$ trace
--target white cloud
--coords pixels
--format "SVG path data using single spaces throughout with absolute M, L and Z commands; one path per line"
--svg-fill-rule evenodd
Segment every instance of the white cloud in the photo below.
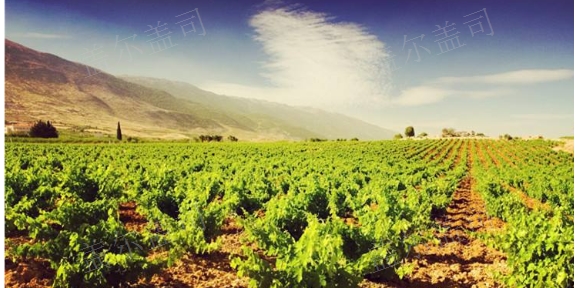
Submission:
M 433 82 L 445 84 L 475 83 L 486 84 L 532 84 L 556 81 L 572 79 L 574 76 L 574 71 L 567 69 L 531 69 L 529 70 L 520 70 L 508 72 L 489 75 L 466 77 L 443 77 L 436 80 Z
M 551 120 L 570 119 L 574 117 L 574 115 L 572 114 L 513 114 L 512 116 L 511 114 L 511 118 L 527 120 Z
M 417 86 L 401 91 L 400 96 L 394 99 L 392 103 L 402 106 L 414 106 L 434 103 L 439 102 L 448 97 L 453 95 L 454 91 L 449 90 L 436 87 L 428 86 Z
M 396 96 L 390 95 L 390 68 L 389 55 L 384 44 L 362 26 L 354 23 L 337 22 L 334 18 L 326 14 L 312 12 L 299 8 L 275 8 L 261 11 L 252 17 L 248 23 L 255 30 L 254 40 L 260 43 L 264 53 L 269 57 L 262 65 L 264 71 L 261 75 L 268 80 L 269 86 L 254 86 L 230 83 L 206 83 L 202 88 L 221 94 L 262 99 L 294 105 L 300 105 L 320 107 L 324 109 L 340 111 L 356 110 L 368 107 L 413 106 L 437 103 L 452 98 L 480 99 L 513 95 L 515 91 L 514 85 L 538 83 L 571 79 L 574 75 L 573 70 L 563 69 L 544 69 L 520 70 L 488 75 L 464 77 L 447 77 L 437 78 L 418 86 L 405 88 Z
M 40 33 L 32 32 L 29 32 L 22 34 L 19 36 L 26 38 L 48 39 L 67 39 L 71 38 L 70 36 L 61 34 L 54 34 Z
M 521 84 L 525 85 L 564 80 L 573 78 L 574 74 L 574 70 L 563 69 L 535 70 L 520 70 L 488 75 L 465 77 L 443 77 L 434 79 L 422 85 L 402 90 L 399 96 L 393 98 L 392 103 L 403 106 L 413 106 L 430 104 L 439 102 L 451 97 L 464 97 L 468 98 L 479 99 L 509 95 L 514 95 L 513 84 Z M 476 85 L 481 84 L 493 85 L 486 88 L 470 88 L 470 85 Z M 495 85 L 499 85 L 496 87 L 491 87 Z
M 208 85 L 203 87 L 223 94 L 253 97 L 297 105 L 329 107 L 342 107 L 355 103 L 383 102 L 387 100 L 387 93 L 390 83 L 389 79 L 388 54 L 385 50 L 385 45 L 363 27 L 357 24 L 337 22 L 330 16 L 301 9 L 285 8 L 264 10 L 252 17 L 249 23 L 255 30 L 254 39 L 262 45 L 263 51 L 270 57 L 261 65 L 265 72 L 261 74 L 269 81 L 271 87 L 253 87 L 224 83 Z
M 510 94 L 514 91 L 507 89 L 474 90 L 468 90 L 456 89 L 440 85 L 436 85 L 428 84 L 430 85 L 425 85 L 413 87 L 401 91 L 400 95 L 392 100 L 392 103 L 401 106 L 416 106 L 437 103 L 451 97 L 463 97 L 477 99 L 502 96 Z

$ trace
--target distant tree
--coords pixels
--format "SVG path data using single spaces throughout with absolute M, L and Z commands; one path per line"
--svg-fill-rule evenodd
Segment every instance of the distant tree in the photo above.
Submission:
M 421 138 L 426 137 L 429 135 L 425 132 L 423 132 L 419 134 L 418 137 Z
M 229 135 L 227 139 L 231 142 L 238 142 L 238 138 L 234 137 L 236 136 Z
M 312 142 L 323 142 L 327 141 L 327 139 L 315 138 L 310 138 L 309 141 Z
M 200 135 L 198 139 L 202 142 L 213 142 L 211 141 L 221 142 L 223 138 L 223 136 L 219 135 Z
M 477 133 L 476 136 L 479 137 L 485 137 L 485 134 L 483 133 Z
M 51 121 L 44 122 L 40 120 L 34 124 L 30 129 L 29 133 L 31 137 L 50 138 L 58 138 L 58 134 L 57 129 L 49 122 Z
M 453 137 L 457 136 L 454 128 L 443 128 L 442 131 L 442 137 Z
M 129 137 L 131 136 L 127 137 L 127 140 L 128 142 L 137 143 L 139 142 L 139 139 L 135 137 Z
M 405 136 L 408 137 L 413 137 L 415 136 L 415 132 L 413 127 L 411 126 L 409 126 L 405 128 Z
M 498 138 L 505 140 L 512 140 L 514 139 L 511 135 L 507 134 L 503 134 L 505 135 L 500 135 L 500 137 Z
M 402 134 L 399 133 L 395 135 L 394 138 L 395 139 L 402 139 L 403 138 Z
M 122 140 L 122 134 L 120 124 L 120 122 L 118 122 L 117 127 L 117 138 L 118 140 Z
M 359 141 L 359 139 L 355 137 L 356 138 L 351 138 L 350 141 Z
M 476 134 L 474 130 L 472 130 L 470 134 L 472 135 L 470 136 L 476 136 Z

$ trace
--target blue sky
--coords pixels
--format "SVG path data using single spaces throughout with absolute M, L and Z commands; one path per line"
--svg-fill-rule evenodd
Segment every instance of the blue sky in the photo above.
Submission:
M 444 127 L 481 132 L 495 136 L 500 134 L 557 136 L 574 134 L 574 1 L 217 1 L 109 1 L 45 1 L 7 0 L 6 5 L 6 38 L 40 51 L 52 53 L 64 58 L 94 66 L 116 75 L 138 75 L 184 81 L 220 94 L 255 98 L 295 105 L 316 107 L 347 114 L 390 129 L 402 131 L 405 126 L 413 125 L 417 132 L 425 131 L 434 136 Z

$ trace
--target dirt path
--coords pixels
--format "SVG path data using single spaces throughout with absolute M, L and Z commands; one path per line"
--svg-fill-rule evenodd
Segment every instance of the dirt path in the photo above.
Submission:
M 468 143 L 468 156 L 467 163 L 469 174 L 460 183 L 453 196 L 453 200 L 442 215 L 434 215 L 434 219 L 438 225 L 444 229 L 435 235 L 440 241 L 440 246 L 429 243 L 415 247 L 416 254 L 410 260 L 417 265 L 413 273 L 409 278 L 410 286 L 429 287 L 498 287 L 493 274 L 497 271 L 502 272 L 506 271 L 506 259 L 505 254 L 487 247 L 479 240 L 471 236 L 469 232 L 486 231 L 494 231 L 502 228 L 504 223 L 498 219 L 488 217 L 485 210 L 484 202 L 478 194 L 472 190 L 474 179 L 469 175 L 472 163 L 472 154 L 471 143 Z
M 500 287 L 495 279 L 495 272 L 506 273 L 506 257 L 504 253 L 489 248 L 481 241 L 471 236 L 470 232 L 486 231 L 495 232 L 502 229 L 505 223 L 498 219 L 488 217 L 486 213 L 484 203 L 478 193 L 473 190 L 474 179 L 469 175 L 472 163 L 472 143 L 467 143 L 468 155 L 467 162 L 469 173 L 459 184 L 452 201 L 443 214 L 433 215 L 434 220 L 439 227 L 443 227 L 442 231 L 437 232 L 435 236 L 440 240 L 440 244 L 428 243 L 419 245 L 414 248 L 414 252 L 407 261 L 415 266 L 414 271 L 403 280 L 396 283 L 377 283 L 365 280 L 361 287 Z
M 173 266 L 164 269 L 159 273 L 154 275 L 149 279 L 141 278 L 139 282 L 134 284 L 130 287 L 199 287 L 203 288 L 236 287 L 248 287 L 249 279 L 238 277 L 235 270 L 230 267 L 230 256 L 240 256 L 242 244 L 240 240 L 242 228 L 235 223 L 232 218 L 227 218 L 222 229 L 221 241 L 222 245 L 221 250 L 205 255 L 195 255 L 187 254 L 177 263 Z
M 484 203 L 478 193 L 474 191 L 474 180 L 471 176 L 472 162 L 472 153 L 478 153 L 481 147 L 470 141 L 462 144 L 459 148 L 452 146 L 447 158 L 454 153 L 459 153 L 455 162 L 466 161 L 468 168 L 468 175 L 463 178 L 453 195 L 453 199 L 444 213 L 432 216 L 438 227 L 444 228 L 435 235 L 441 244 L 427 243 L 416 246 L 406 262 L 414 265 L 414 271 L 402 281 L 380 283 L 364 280 L 360 287 L 499 287 L 493 273 L 506 271 L 506 255 L 488 247 L 479 240 L 471 236 L 470 232 L 486 231 L 497 232 L 506 224 L 497 219 L 488 217 L 486 213 Z M 223 228 L 222 248 L 219 252 L 204 256 L 187 255 L 177 265 L 165 269 L 148 279 L 142 279 L 134 286 L 143 287 L 248 287 L 248 279 L 238 277 L 234 270 L 230 268 L 230 256 L 240 255 L 240 240 L 241 228 L 228 218 Z M 130 231 L 140 231 L 145 225 L 145 219 L 136 212 L 135 203 L 126 203 L 120 206 L 120 219 Z M 44 271 L 36 262 L 22 269 L 23 264 L 7 263 L 7 270 L 12 271 L 5 275 L 13 285 L 19 283 L 13 279 L 23 277 L 24 271 L 20 270 Z M 45 287 L 48 277 L 35 275 L 30 278 L 38 278 L 40 283 L 31 282 L 32 287 Z M 486 155 L 487 159 L 482 158 L 480 169 L 487 164 L 487 160 L 493 160 L 491 155 Z M 468 149 L 468 158 L 462 158 L 464 149 Z
M 460 184 L 454 195 L 453 200 L 443 215 L 436 215 L 434 219 L 439 226 L 445 229 L 435 235 L 440 241 L 440 246 L 429 243 L 414 247 L 416 254 L 408 261 L 417 265 L 413 273 L 408 279 L 411 287 L 497 287 L 493 273 L 497 271 L 503 272 L 506 268 L 506 258 L 504 254 L 489 248 L 479 240 L 472 237 L 469 232 L 484 231 L 494 231 L 503 226 L 502 222 L 496 219 L 491 219 L 486 215 L 483 202 L 477 193 L 471 191 L 472 180 L 468 175 Z

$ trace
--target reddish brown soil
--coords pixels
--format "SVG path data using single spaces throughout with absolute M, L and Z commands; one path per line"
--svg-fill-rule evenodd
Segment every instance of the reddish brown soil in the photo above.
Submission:
M 396 283 L 380 283 L 364 280 L 361 287 L 500 287 L 495 278 L 495 273 L 506 273 L 506 255 L 488 247 L 481 241 L 471 236 L 470 232 L 482 231 L 497 233 L 505 224 L 498 219 L 490 218 L 486 215 L 483 201 L 478 194 L 470 190 L 472 178 L 467 177 L 461 183 L 444 215 L 436 215 L 435 220 L 438 225 L 445 228 L 445 232 L 438 232 L 435 236 L 440 240 L 440 244 L 428 243 L 416 246 L 413 253 L 405 262 L 415 265 L 414 271 L 403 280 Z
M 531 210 L 540 209 L 548 211 L 551 210 L 549 204 L 543 203 L 540 201 L 529 196 L 521 190 L 506 184 L 506 188 L 511 192 L 517 194 L 521 198 L 524 203 L 524 205 L 530 209 Z
M 474 181 L 470 176 L 466 176 L 459 185 L 453 196 L 453 200 L 444 213 L 440 215 L 433 215 L 434 222 L 445 229 L 434 234 L 441 244 L 427 243 L 416 246 L 410 257 L 406 259 L 406 263 L 414 265 L 414 270 L 402 280 L 379 283 L 375 281 L 365 280 L 361 283 L 361 287 L 499 287 L 494 276 L 495 272 L 506 273 L 506 258 L 504 254 L 487 247 L 479 240 L 471 236 L 470 232 L 479 231 L 498 233 L 505 224 L 497 219 L 490 218 L 486 215 L 483 201 L 477 193 L 473 191 Z M 239 278 L 230 266 L 230 258 L 241 255 L 241 238 L 242 228 L 230 218 L 225 221 L 221 236 L 222 246 L 220 251 L 203 256 L 186 255 L 176 264 L 147 279 L 143 278 L 132 285 L 136 287 L 248 287 L 248 278 Z M 38 260 L 25 261 L 15 264 L 7 260 L 5 276 L 7 287 L 49 287 L 55 274 L 49 267 L 46 261 Z M 132 202 L 120 204 L 120 219 L 130 231 L 141 231 L 147 223 L 146 219 L 136 212 L 136 204 Z M 470 171 L 471 154 L 481 149 L 470 142 L 457 150 L 458 155 L 468 148 L 469 155 L 467 162 Z M 160 253 L 149 257 L 166 256 Z M 487 166 L 486 159 L 482 159 L 482 164 Z M 459 155 L 457 161 L 462 161 Z M 251 247 L 257 251 L 256 247 Z
M 540 201 L 529 196 L 523 191 L 514 187 L 509 185 L 505 185 L 506 188 L 513 193 L 517 194 L 523 201 L 526 207 L 527 207 L 531 210 L 537 209 L 550 210 L 550 206 L 547 204 Z M 511 162 L 509 159 L 498 152 L 495 152 L 502 156 L 502 158 L 509 166 L 516 167 L 517 165 Z M 488 153 L 490 157 L 497 166 L 502 165 L 496 159 L 490 151 Z
M 453 153 L 457 153 L 455 160 L 452 164 L 451 162 L 450 168 L 452 169 L 457 166 L 460 162 L 463 154 L 464 149 L 466 149 L 466 145 L 465 144 L 461 144 L 459 148 L 458 148 L 456 152 L 456 149 L 453 149 L 453 152 L 448 156 L 451 157 Z
M 133 200 L 129 202 L 120 204 L 119 207 L 119 219 L 125 226 L 127 230 L 131 231 L 135 231 L 139 232 L 142 231 L 147 224 L 147 220 L 143 216 L 136 212 L 136 204 Z
M 495 157 L 494 156 L 490 150 L 491 147 L 490 146 L 488 143 L 486 143 L 484 148 L 483 149 L 488 155 L 491 160 L 497 167 L 501 167 L 501 164 L 499 160 Z
M 50 268 L 49 262 L 41 259 L 27 259 L 14 263 L 9 255 L 11 248 L 28 243 L 32 244 L 33 240 L 29 237 L 28 237 L 26 232 L 16 232 L 6 235 L 5 244 L 6 253 L 5 262 L 5 283 L 6 287 L 32 287 L 36 288 L 43 287 L 51 287 L 52 281 L 55 275 L 55 271 Z
M 479 141 L 475 141 L 475 144 L 471 144 L 474 146 L 473 152 L 477 154 L 479 157 L 480 161 L 484 168 L 488 168 L 489 166 L 486 159 L 485 158 L 485 154 L 481 153 L 482 149 L 483 150 Z
M 53 279 L 55 276 L 55 271 L 51 269 L 48 261 L 37 259 L 23 260 L 15 263 L 8 259 L 5 259 L 5 287 L 15 287 L 22 288 L 26 287 L 37 288 L 42 288 L 51 287 Z
M 234 222 L 232 218 L 227 218 L 222 229 L 223 234 L 221 236 L 222 245 L 220 250 L 216 252 L 201 256 L 191 255 L 186 255 L 175 265 L 162 270 L 159 274 L 155 274 L 149 279 L 142 278 L 134 287 L 201 287 L 205 288 L 210 287 L 248 287 L 248 279 L 238 277 L 235 270 L 230 267 L 230 256 L 236 257 L 240 255 L 242 245 L 240 241 L 241 233 L 241 227 Z
M 395 282 L 379 283 L 367 280 L 363 281 L 361 287 L 500 287 L 494 276 L 498 273 L 506 273 L 507 269 L 505 254 L 488 247 L 481 241 L 471 236 L 470 232 L 480 232 L 498 233 L 505 225 L 500 219 L 487 217 L 483 200 L 472 188 L 474 181 L 470 176 L 466 176 L 461 182 L 455 192 L 451 203 L 443 215 L 434 215 L 434 220 L 445 231 L 438 231 L 435 236 L 440 240 L 440 244 L 426 243 L 414 247 L 414 252 L 405 262 L 414 265 L 414 271 L 403 280 Z M 470 154 L 467 160 L 469 170 L 472 163 Z M 469 152 L 472 152 L 470 146 L 468 146 Z
M 444 147 L 440 147 L 440 149 L 436 148 L 425 156 L 424 158 L 428 160 L 429 161 L 435 160 L 437 159 L 447 151 L 445 150 L 453 150 L 452 141 L 448 144 L 442 146 Z M 450 151 L 448 155 L 451 153 Z

